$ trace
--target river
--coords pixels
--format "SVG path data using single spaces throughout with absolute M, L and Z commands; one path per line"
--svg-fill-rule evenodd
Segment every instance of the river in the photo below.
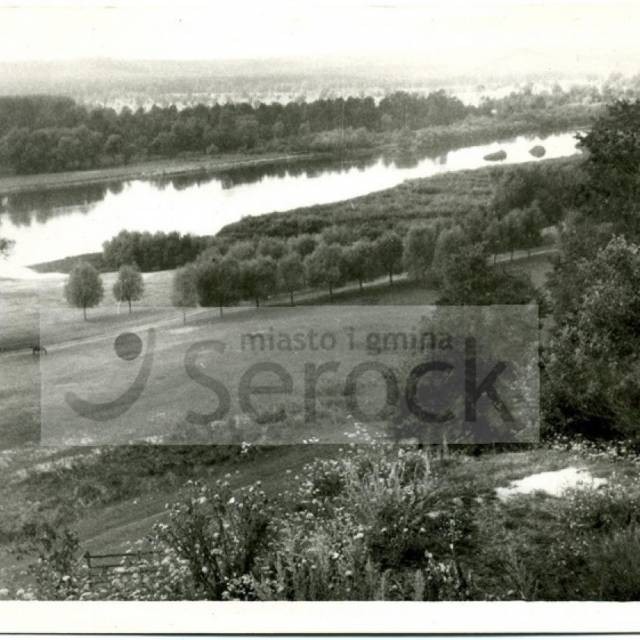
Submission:
M 477 168 L 491 164 L 502 164 L 484 160 L 484 155 L 502 149 L 508 154 L 504 163 L 517 163 L 535 160 L 528 151 L 536 144 L 546 148 L 545 158 L 556 158 L 576 154 L 574 133 L 561 133 L 545 137 L 523 136 L 490 144 L 465 147 L 407 162 L 389 160 L 382 156 L 346 163 L 321 161 L 227 171 L 223 173 L 158 180 L 139 180 L 19 193 L 0 199 L 0 235 L 16 241 L 8 260 L 0 260 L 0 276 L 10 277 L 25 273 L 24 267 L 69 256 L 101 250 L 102 244 L 123 229 L 134 231 L 176 231 L 201 235 L 213 235 L 226 225 L 248 216 L 343 200 L 392 187 L 408 179 L 431 176 L 439 173 Z

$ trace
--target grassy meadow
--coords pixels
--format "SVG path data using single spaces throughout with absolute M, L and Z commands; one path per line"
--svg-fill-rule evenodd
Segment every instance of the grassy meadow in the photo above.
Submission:
M 342 447 L 316 444 L 258 447 L 244 454 L 238 445 L 197 445 L 46 448 L 37 445 L 41 421 L 40 370 L 45 367 L 57 368 L 60 376 L 114 389 L 112 348 L 113 336 L 126 331 L 140 331 L 152 326 L 173 339 L 161 357 L 160 384 L 149 386 L 153 393 L 144 399 L 143 412 L 150 414 L 174 407 L 177 398 L 184 408 L 207 400 L 196 385 L 186 386 L 182 369 L 171 366 L 183 355 L 185 345 L 211 336 L 237 331 L 238 325 L 264 327 L 265 317 L 282 318 L 294 328 L 313 323 L 318 303 L 330 313 L 328 295 L 317 291 L 301 292 L 295 308 L 289 308 L 287 297 L 270 301 L 275 307 L 256 309 L 249 305 L 227 309 L 221 320 L 216 309 L 189 310 L 184 328 L 181 311 L 168 306 L 172 272 L 145 274 L 145 296 L 130 314 L 108 299 L 89 312 L 89 321 L 83 321 L 81 310 L 67 308 L 62 302 L 63 278 L 52 277 L 39 283 L 37 297 L 30 283 L 14 281 L 7 290 L 5 308 L 14 322 L 13 347 L 0 355 L 11 371 L 1 405 L 4 452 L 2 456 L 2 507 L 3 573 L 29 590 L 34 584 L 27 560 L 17 561 L 9 551 L 25 529 L 39 522 L 55 522 L 77 531 L 82 549 L 94 553 L 121 552 L 147 537 L 155 524 L 163 522 L 168 513 L 167 505 L 179 498 L 185 481 L 196 478 L 213 482 L 231 473 L 231 486 L 240 488 L 259 481 L 274 496 L 291 484 L 291 474 L 305 477 L 304 466 L 318 459 L 335 459 Z M 400 276 L 391 287 L 385 279 L 367 284 L 363 292 L 354 284 L 340 288 L 334 294 L 332 305 L 432 305 L 438 294 Z M 563 466 L 565 460 L 560 452 L 553 459 L 537 454 L 528 462 L 530 453 L 496 455 L 495 464 L 510 471 L 495 477 L 496 485 L 525 475 L 528 469 L 545 470 Z M 527 271 L 538 284 L 551 268 L 549 251 L 540 254 L 519 252 L 513 262 L 499 262 L 495 268 Z M 331 383 L 320 401 L 324 408 L 322 428 L 340 430 L 360 428 L 333 404 Z M 29 346 L 43 322 L 49 354 L 40 362 L 31 355 Z M 27 307 L 30 311 L 31 323 L 16 322 Z M 104 274 L 105 288 L 108 292 L 116 274 Z M 118 390 L 127 385 L 116 376 Z M 462 473 L 459 480 L 464 484 L 469 479 Z

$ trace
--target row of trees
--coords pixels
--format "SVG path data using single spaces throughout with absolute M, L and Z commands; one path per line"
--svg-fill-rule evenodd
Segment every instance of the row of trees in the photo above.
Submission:
M 71 306 L 82 309 L 84 319 L 87 320 L 87 309 L 97 306 L 104 299 L 104 284 L 101 276 L 94 266 L 86 262 L 80 262 L 72 269 L 64 289 L 64 294 L 67 301 Z M 135 265 L 123 265 L 120 269 L 112 290 L 115 300 L 119 302 L 127 302 L 130 314 L 133 302 L 141 299 L 144 292 L 144 283 L 141 273 Z
M 394 275 L 406 271 L 409 278 L 422 284 L 449 283 L 455 282 L 457 265 L 465 253 L 473 258 L 470 268 L 485 278 L 484 291 L 492 278 L 488 264 L 492 253 L 494 263 L 498 253 L 513 252 L 518 248 L 530 249 L 541 244 L 541 231 L 545 220 L 536 201 L 527 208 L 511 210 L 506 216 L 488 221 L 491 217 L 487 211 L 466 217 L 462 224 L 417 224 L 410 227 L 404 236 L 390 230 L 373 239 L 349 240 L 352 236 L 346 228 L 329 226 L 319 235 L 304 234 L 284 240 L 277 238 L 263 238 L 258 243 L 239 241 L 226 248 L 222 245 L 210 247 L 193 263 L 177 271 L 174 281 L 173 303 L 179 307 L 218 306 L 222 315 L 223 306 L 242 300 L 253 300 L 257 306 L 276 292 L 286 292 L 293 306 L 295 293 L 309 287 L 327 289 L 331 300 L 336 288 L 349 282 L 357 282 L 362 291 L 366 282 L 385 276 L 392 285 Z M 486 268 L 479 269 L 478 261 L 482 261 Z
M 292 306 L 295 301 L 295 294 L 305 288 L 326 288 L 332 299 L 335 288 L 349 281 L 357 281 L 363 287 L 366 281 L 386 273 L 392 283 L 394 274 L 402 270 L 403 239 L 395 233 L 387 233 L 376 241 L 361 240 L 347 247 L 310 236 L 298 237 L 287 243 L 278 239 L 266 239 L 256 245 L 246 242 L 233 244 L 223 256 L 215 247 L 205 252 L 197 261 L 178 270 L 175 275 L 172 303 L 178 307 L 218 306 L 221 314 L 224 306 L 243 300 L 253 300 L 256 306 L 278 292 L 287 292 Z

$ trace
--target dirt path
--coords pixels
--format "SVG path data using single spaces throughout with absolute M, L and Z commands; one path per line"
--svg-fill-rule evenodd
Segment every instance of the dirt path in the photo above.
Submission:
M 83 549 L 96 553 L 122 552 L 130 545 L 151 532 L 153 525 L 163 520 L 168 514 L 167 504 L 175 501 L 180 496 L 180 489 L 175 489 L 149 496 L 143 496 L 123 502 L 81 519 L 75 526 Z M 329 456 L 331 452 L 325 447 L 310 445 L 305 447 L 282 446 L 263 453 L 256 459 L 241 463 L 236 461 L 220 464 L 207 480 L 223 477 L 227 472 L 232 474 L 229 480 L 231 487 L 235 490 L 260 480 L 266 492 L 276 492 L 284 489 L 289 480 L 288 470 L 293 474 L 300 471 L 302 467 L 317 458 Z

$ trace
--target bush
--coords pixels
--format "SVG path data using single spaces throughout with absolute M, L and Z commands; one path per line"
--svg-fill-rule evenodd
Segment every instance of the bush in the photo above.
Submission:
M 169 523 L 158 527 L 158 535 L 179 558 L 187 561 L 191 580 L 197 592 L 209 599 L 220 600 L 229 588 L 235 589 L 232 582 L 254 571 L 259 554 L 268 546 L 270 537 L 271 509 L 265 494 L 258 486 L 253 486 L 234 495 L 229 488 L 229 482 L 219 482 L 212 487 L 190 482 L 185 498 L 170 509 Z

